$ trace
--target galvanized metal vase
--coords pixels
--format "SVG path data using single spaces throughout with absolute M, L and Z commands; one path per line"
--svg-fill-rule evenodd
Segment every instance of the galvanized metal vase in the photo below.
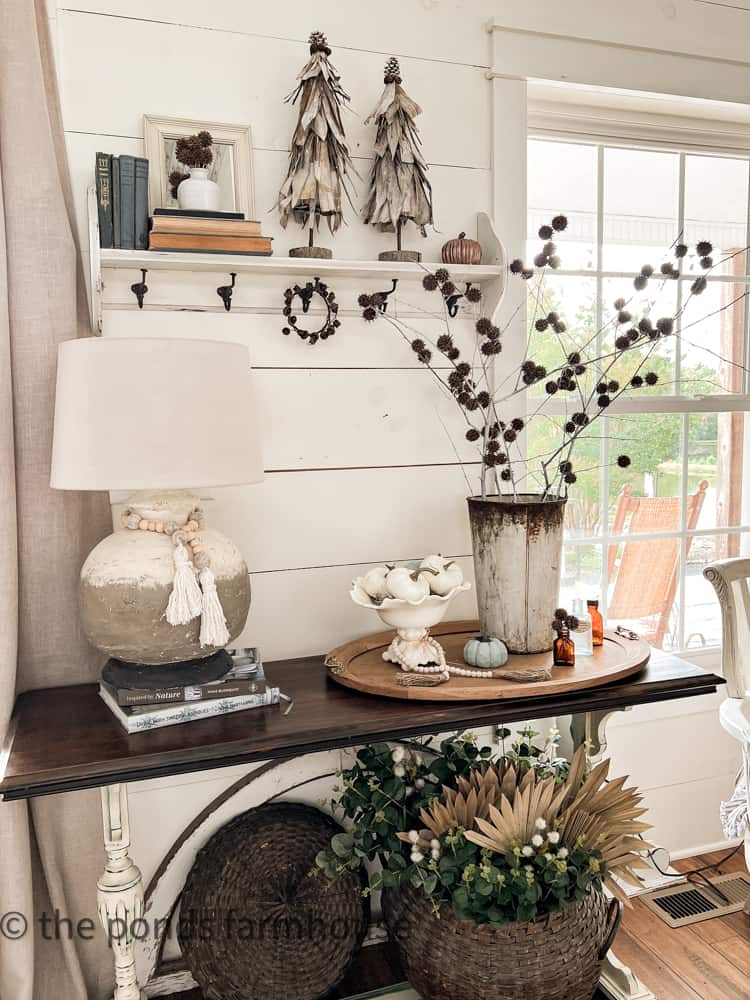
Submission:
M 566 500 L 557 498 L 544 499 L 535 494 L 468 497 L 481 634 L 502 638 L 511 653 L 537 653 L 551 650 L 554 637 L 551 625 L 558 602 L 563 539 L 563 522 Z

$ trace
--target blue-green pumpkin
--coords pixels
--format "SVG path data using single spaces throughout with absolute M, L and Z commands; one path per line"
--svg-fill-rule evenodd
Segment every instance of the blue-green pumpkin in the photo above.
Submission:
M 466 663 L 475 668 L 488 670 L 500 667 L 506 664 L 508 660 L 508 650 L 504 643 L 498 638 L 486 636 L 472 637 L 466 642 L 463 655 Z

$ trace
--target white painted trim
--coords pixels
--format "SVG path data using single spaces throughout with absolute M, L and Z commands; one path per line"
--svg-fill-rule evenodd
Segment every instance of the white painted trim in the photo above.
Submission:
M 538 100 L 529 100 L 529 131 L 531 135 L 547 138 L 559 138 L 582 142 L 604 142 L 611 145 L 632 145 L 733 156 L 750 154 L 750 127 L 745 123 L 713 123 L 709 120 L 684 118 L 662 114 L 639 112 L 629 112 L 617 107 L 596 107 L 570 103 Z
M 743 844 L 742 838 L 731 840 L 724 840 L 706 844 L 695 846 L 670 853 L 672 861 L 681 860 L 711 853 L 728 852 Z
M 637 44 L 612 39 L 594 38 L 521 27 L 495 22 L 493 26 L 494 48 L 493 68 L 487 78 L 562 80 L 595 87 L 614 87 L 627 91 L 636 79 L 642 91 L 743 103 L 747 98 L 747 60 Z

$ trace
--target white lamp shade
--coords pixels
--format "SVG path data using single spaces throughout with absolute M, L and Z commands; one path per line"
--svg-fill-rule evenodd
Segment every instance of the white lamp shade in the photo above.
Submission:
M 197 340 L 174 339 L 88 338 L 65 342 L 59 346 L 51 487 L 72 490 L 129 490 L 237 485 L 260 481 L 263 477 L 258 424 L 248 350 L 242 344 Z

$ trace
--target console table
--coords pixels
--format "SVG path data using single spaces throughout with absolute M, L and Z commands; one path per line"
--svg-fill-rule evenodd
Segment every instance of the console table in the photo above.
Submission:
M 254 762 L 275 760 L 377 740 L 399 739 L 497 724 L 573 715 L 578 738 L 590 740 L 592 757 L 603 753 L 605 724 L 610 714 L 638 705 L 713 693 L 724 679 L 675 657 L 657 653 L 639 676 L 600 688 L 534 698 L 486 702 L 403 702 L 360 694 L 329 681 L 321 656 L 267 663 L 268 677 L 295 701 L 291 712 L 277 705 L 128 736 L 101 701 L 94 684 L 37 690 L 19 696 L 0 758 L 0 797 L 7 801 L 96 787 L 101 789 L 107 862 L 98 884 L 98 910 L 105 927 L 110 919 L 128 913 L 129 923 L 143 915 L 142 874 L 131 859 L 127 793 L 127 783 Z M 649 1000 L 655 996 L 610 953 L 600 982 L 604 993 L 616 1000 Z M 116 979 L 115 1000 L 140 1000 L 144 997 L 136 978 L 133 938 L 128 934 L 113 942 Z

